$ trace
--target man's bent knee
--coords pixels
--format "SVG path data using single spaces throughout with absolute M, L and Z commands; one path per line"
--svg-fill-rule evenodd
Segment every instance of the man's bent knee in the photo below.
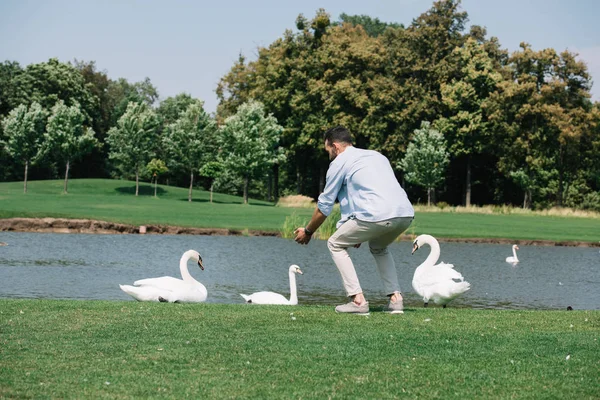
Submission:
M 375 256 L 384 255 L 388 254 L 388 249 L 387 247 L 381 248 L 375 248 L 369 247 L 371 254 Z

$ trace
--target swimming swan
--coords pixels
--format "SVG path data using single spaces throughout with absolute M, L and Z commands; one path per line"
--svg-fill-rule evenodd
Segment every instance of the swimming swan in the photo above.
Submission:
M 119 285 L 122 290 L 139 301 L 184 302 L 204 302 L 207 298 L 207 291 L 204 285 L 199 282 L 192 277 L 188 270 L 187 264 L 190 259 L 196 261 L 201 270 L 204 270 L 201 256 L 197 251 L 191 250 L 187 250 L 182 256 L 180 260 L 180 267 L 181 275 L 183 279 L 179 279 L 167 276 L 156 278 L 143 279 L 134 282 L 134 286 L 126 285 Z
M 519 250 L 519 248 L 516 244 L 512 246 L 513 255 L 512 257 L 508 257 L 506 258 L 506 262 L 511 263 L 518 263 L 519 261 L 519 259 L 517 257 L 516 250 Z
M 239 294 L 244 298 L 247 303 L 258 304 L 281 305 L 297 305 L 298 302 L 295 273 L 303 274 L 299 266 L 297 265 L 291 265 L 289 268 L 290 294 L 290 300 L 286 299 L 283 295 L 277 293 L 264 291 L 251 294 L 252 295 Z
M 412 283 L 413 289 L 422 297 L 426 308 L 430 299 L 437 304 L 441 304 L 445 308 L 447 304 L 456 297 L 470 289 L 470 283 L 466 282 L 461 274 L 455 270 L 453 264 L 447 264 L 442 262 L 437 265 L 433 265 L 438 261 L 440 254 L 440 249 L 438 241 L 433 237 L 429 235 L 419 235 L 413 243 L 413 253 L 426 243 L 430 246 L 431 252 L 427 258 L 415 271 Z

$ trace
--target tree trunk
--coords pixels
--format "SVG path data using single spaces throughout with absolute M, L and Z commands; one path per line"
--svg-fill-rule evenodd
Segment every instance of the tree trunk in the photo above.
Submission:
M 296 168 L 296 189 L 296 194 L 301 194 L 301 176 L 300 171 L 298 165 Z
M 467 156 L 466 176 L 465 197 L 465 206 L 468 207 L 471 205 L 471 157 Z
M 267 175 L 267 201 L 271 202 L 272 201 L 272 175 L 273 174 L 269 173 Z
M 433 188 L 429 187 L 427 189 L 427 195 L 428 201 L 427 205 L 430 206 L 431 206 L 431 202 L 432 196 Z
M 157 197 L 157 176 L 154 176 L 154 197 Z
M 68 177 L 70 162 L 71 161 L 67 160 L 65 173 L 64 184 L 63 193 L 67 194 L 68 192 Z
M 277 202 L 279 197 L 279 183 L 278 185 L 279 177 L 279 164 L 275 164 L 273 167 L 273 192 L 274 202 Z
M 243 192 L 244 204 L 248 204 L 248 195 L 249 179 L 248 175 L 245 175 L 244 178 L 244 185 Z
M 564 175 L 563 168 L 563 150 L 562 146 L 560 146 L 559 157 L 560 163 L 559 161 L 558 170 L 559 175 L 558 178 L 558 191 L 556 201 L 556 203 L 555 203 L 557 207 L 561 207 L 563 202 L 563 195 L 564 191 L 563 182 Z
M 27 159 L 25 162 L 24 179 L 24 193 L 27 193 L 27 186 L 28 172 L 28 168 L 29 162 Z
M 319 192 L 318 194 L 322 193 L 324 189 L 326 181 L 326 176 L 327 170 L 323 164 L 321 164 L 319 170 Z
M 136 187 L 135 196 L 138 196 L 139 192 L 139 173 L 137 167 L 136 170 Z
M 191 202 L 192 200 L 192 190 L 193 186 L 194 176 L 193 169 L 190 174 L 190 183 L 188 195 L 188 202 Z
M 526 209 L 530 208 L 531 202 L 531 193 L 530 189 L 525 189 L 524 197 L 523 208 Z
M 213 193 L 214 179 L 212 183 L 211 182 L 210 191 L 210 203 L 214 202 L 213 201 Z

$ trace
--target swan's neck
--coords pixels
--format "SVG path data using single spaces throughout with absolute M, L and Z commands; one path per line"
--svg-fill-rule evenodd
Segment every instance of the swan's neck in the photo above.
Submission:
M 519 259 L 517 257 L 516 250 L 513 246 L 512 251 L 513 249 L 513 256 L 515 260 Z
M 417 269 L 418 270 L 422 267 L 426 267 L 435 265 L 435 264 L 438 260 L 440 256 L 440 250 L 439 243 L 435 240 L 426 240 L 424 243 L 428 244 L 430 246 L 431 250 L 429 255 L 426 259 Z
M 290 290 L 290 303 L 298 303 L 296 282 L 295 273 L 291 271 L 289 272 Z
M 188 267 L 188 262 L 191 257 L 192 256 L 184 252 L 184 254 L 180 260 L 180 269 L 181 275 L 183 280 L 187 282 L 197 282 L 189 272 Z

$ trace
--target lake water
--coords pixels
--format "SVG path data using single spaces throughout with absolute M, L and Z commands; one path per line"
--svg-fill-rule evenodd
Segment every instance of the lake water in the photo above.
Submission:
M 201 253 L 206 270 L 202 271 L 190 261 L 189 268 L 193 276 L 208 288 L 208 302 L 229 303 L 243 303 L 240 293 L 270 290 L 289 296 L 288 266 L 297 263 L 305 273 L 297 279 L 300 304 L 334 305 L 346 301 L 338 272 L 330 258 L 325 242 L 316 240 L 303 247 L 291 240 L 269 237 L 166 235 L 114 235 L 58 234 L 0 232 L 0 241 L 8 244 L 0 247 L 0 298 L 21 298 L 134 300 L 119 289 L 119 284 L 132 284 L 135 280 L 167 275 L 179 277 L 179 259 L 185 250 L 194 249 Z M 600 253 L 598 248 L 521 246 L 518 255 L 521 262 L 514 266 L 503 261 L 512 254 L 511 245 L 448 243 L 441 242 L 441 261 L 452 263 L 471 285 L 471 290 L 452 302 L 449 307 L 512 309 L 566 309 L 568 305 L 576 309 L 600 309 Z M 407 307 L 422 307 L 422 301 L 410 286 L 414 270 L 428 255 L 430 249 L 426 246 L 411 256 L 411 242 L 391 244 Z M 350 250 L 364 291 L 372 306 L 383 305 L 385 300 L 378 274 L 367 246 Z

